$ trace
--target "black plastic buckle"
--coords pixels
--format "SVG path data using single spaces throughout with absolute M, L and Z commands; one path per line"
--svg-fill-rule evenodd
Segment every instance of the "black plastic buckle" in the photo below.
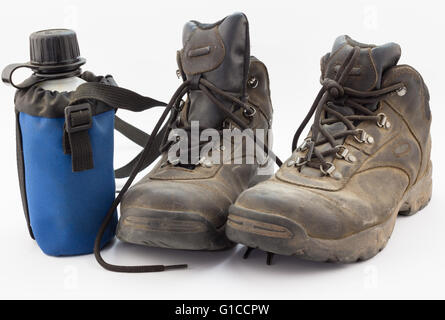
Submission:
M 71 133 L 88 130 L 92 127 L 92 113 L 90 104 L 86 103 L 82 104 L 67 106 L 64 111 L 65 113 L 65 122 L 66 126 L 65 128 L 66 132 Z M 84 116 L 83 112 L 87 113 L 88 118 L 87 122 L 79 124 L 72 124 L 72 116 L 78 113 L 83 117 Z

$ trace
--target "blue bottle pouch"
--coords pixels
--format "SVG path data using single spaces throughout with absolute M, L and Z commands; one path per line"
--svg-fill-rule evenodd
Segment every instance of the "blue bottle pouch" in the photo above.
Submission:
M 147 167 L 156 160 L 170 128 L 168 121 L 161 130 L 160 126 L 173 107 L 164 103 L 117 86 L 111 76 L 96 76 L 90 72 L 82 73 L 80 68 L 86 61 L 80 54 L 75 32 L 67 29 L 52 29 L 35 32 L 30 37 L 30 62 L 10 64 L 2 72 L 2 81 L 18 89 L 15 96 L 16 129 L 18 174 L 24 212 L 30 235 L 38 244 L 44 253 L 54 256 L 62 256 L 94 253 L 98 262 L 108 270 L 126 272 L 160 271 L 185 266 L 117 266 L 106 263 L 100 255 L 100 249 L 114 238 L 117 221 L 117 207 L 123 195 L 134 180 L 137 173 Z M 115 114 L 118 108 L 139 112 L 158 106 L 167 107 L 154 129 L 154 136 L 149 135 L 119 118 Z M 144 149 L 130 162 L 117 170 L 113 169 L 114 141 L 114 128 Z M 33 71 L 32 75 L 20 84 L 15 84 L 12 77 L 18 68 L 28 68 Z M 58 91 L 45 90 L 39 83 L 49 80 L 57 80 L 49 84 L 50 89 L 57 82 L 71 85 L 56 87 Z M 115 178 L 129 178 L 115 198 Z M 62 92 L 77 87 L 74 91 Z
M 15 100 L 18 174 L 25 216 L 31 237 L 36 240 L 43 252 L 49 255 L 58 256 L 86 254 L 93 252 L 96 236 L 105 217 L 115 198 L 115 172 L 113 168 L 114 140 L 114 128 L 139 145 L 143 145 L 149 139 L 148 135 L 115 116 L 116 109 L 120 107 L 135 111 L 141 111 L 156 106 L 164 106 L 162 102 L 135 94 L 128 90 L 116 87 L 112 76 L 98 77 L 89 72 L 84 72 L 80 77 L 87 82 L 72 92 L 57 92 L 45 90 L 35 85 L 17 90 Z M 100 240 L 100 247 L 104 246 L 114 237 L 117 220 L 117 215 L 115 211 Z M 137 156 L 133 161 L 116 171 L 116 176 L 120 178 L 127 177 L 138 158 Z M 159 153 L 155 152 L 145 162 L 144 168 L 155 160 Z
M 71 93 L 47 91 L 36 85 L 29 88 L 18 90 L 15 97 L 15 109 L 17 117 L 17 154 L 20 185 L 25 215 L 30 233 L 35 239 L 45 254 L 57 256 L 92 253 L 96 234 L 106 213 L 106 209 L 114 201 L 115 189 L 113 162 L 113 135 L 115 110 L 99 101 L 92 100 L 87 103 L 68 108 Z M 79 156 L 87 158 L 78 160 L 72 158 L 72 153 L 64 148 L 65 124 L 67 118 L 84 113 L 80 123 L 69 125 L 73 135 L 85 135 L 89 137 L 91 154 Z M 117 218 L 116 212 L 103 237 L 102 246 L 113 239 Z M 107 78 L 97 77 L 88 74 L 83 76 L 84 80 L 107 83 Z

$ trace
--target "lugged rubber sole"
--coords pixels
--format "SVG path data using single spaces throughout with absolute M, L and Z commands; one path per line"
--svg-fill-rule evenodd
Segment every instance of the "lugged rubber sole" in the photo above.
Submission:
M 194 212 L 178 212 L 155 210 L 133 206 L 126 206 L 125 218 L 121 218 L 118 225 L 116 234 L 118 239 L 125 242 L 153 247 L 169 248 L 174 249 L 211 251 L 216 250 L 222 250 L 234 247 L 236 244 L 228 239 L 225 231 L 226 223 L 219 227 L 215 227 L 200 215 Z M 268 179 L 271 175 L 255 175 L 248 185 L 254 185 L 260 182 Z
M 389 219 L 382 223 L 342 239 L 322 239 L 310 237 L 301 225 L 290 219 L 277 215 L 250 210 L 235 205 L 231 206 L 226 229 L 226 234 L 230 240 L 254 248 L 258 248 L 265 251 L 283 255 L 294 255 L 307 260 L 329 262 L 350 263 L 369 259 L 374 256 L 385 247 L 392 233 L 398 213 L 404 215 L 411 215 L 417 212 L 427 205 L 430 200 L 432 192 L 432 167 L 430 162 L 427 174 L 408 190 L 393 212 Z
M 160 211 L 147 213 L 145 209 L 133 208 L 127 208 L 127 217 L 122 219 L 119 223 L 117 231 L 117 237 L 122 241 L 130 243 L 154 247 L 190 250 L 220 250 L 233 247 L 235 244 L 226 237 L 225 232 L 225 225 L 219 228 L 215 228 L 203 218 L 196 213 L 174 212 Z

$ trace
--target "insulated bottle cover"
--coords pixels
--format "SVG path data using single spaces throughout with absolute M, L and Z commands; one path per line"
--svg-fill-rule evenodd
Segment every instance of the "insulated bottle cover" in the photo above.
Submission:
M 115 112 L 114 108 L 98 100 L 86 99 L 71 105 L 72 98 L 76 91 L 64 92 L 46 90 L 38 84 L 48 80 L 55 81 L 75 77 L 81 78 L 84 82 L 97 83 L 111 86 L 116 85 L 111 77 L 98 77 L 89 72 L 82 73 L 80 68 L 86 61 L 81 57 L 75 31 L 62 29 L 37 31 L 30 36 L 30 62 L 8 65 L 2 72 L 2 80 L 18 89 L 15 96 L 18 171 L 24 211 L 30 233 L 45 254 L 57 256 L 92 253 L 96 235 L 105 216 L 114 199 L 115 191 L 115 183 L 113 165 L 113 142 Z M 110 241 L 114 236 L 117 219 L 116 211 L 111 221 L 102 237 L 101 247 Z M 33 74 L 21 83 L 17 84 L 11 79 L 15 70 L 23 67 L 31 69 Z

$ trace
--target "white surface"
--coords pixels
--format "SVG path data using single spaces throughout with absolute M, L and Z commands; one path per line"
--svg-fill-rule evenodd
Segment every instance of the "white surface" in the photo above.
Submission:
M 250 21 L 252 54 L 263 60 L 269 68 L 274 108 L 275 152 L 285 159 L 290 153 L 292 136 L 308 110 L 319 89 L 319 58 L 329 51 L 335 38 L 346 33 L 358 41 L 380 44 L 393 41 L 402 45 L 401 63 L 410 64 L 420 71 L 430 89 L 433 126 L 434 195 L 430 205 L 415 216 L 398 219 L 393 235 L 386 249 L 369 261 L 350 265 L 338 265 L 303 262 L 291 257 L 275 257 L 273 266 L 265 265 L 265 254 L 255 251 L 247 262 L 241 259 L 243 251 L 235 250 L 214 253 L 186 252 L 138 247 L 118 243 L 103 253 L 108 261 L 128 264 L 189 263 L 190 269 L 154 274 L 117 274 L 103 270 L 95 261 L 92 255 L 68 258 L 54 258 L 43 255 L 35 243 L 28 236 L 23 215 L 16 173 L 13 100 L 13 89 L 0 84 L 2 186 L 1 190 L 2 212 L 0 226 L 0 298 L 155 298 L 159 299 L 190 298 L 265 298 L 445 298 L 445 255 L 444 170 L 440 159 L 444 157 L 444 136 L 441 119 L 445 119 L 444 70 L 444 1 L 258 1 L 109 1 L 26 1 L 2 1 L 0 13 L 1 42 L 0 63 L 3 68 L 7 63 L 28 61 L 28 37 L 31 32 L 46 28 L 67 27 L 77 30 L 82 55 L 87 59 L 86 68 L 100 74 L 112 73 L 119 84 L 155 98 L 168 100 L 180 82 L 176 79 L 175 53 L 181 46 L 182 24 L 191 19 L 212 23 L 235 11 L 245 11 Z M 121 116 L 149 131 L 160 114 L 158 110 L 139 114 L 120 112 Z M 139 151 L 118 136 L 116 165 L 123 164 Z
M 86 82 L 82 79 L 78 77 L 71 77 L 69 78 L 61 79 L 49 80 L 39 83 L 36 85 L 46 90 L 52 91 L 63 92 L 69 92 L 77 89 L 77 87 L 81 84 Z

